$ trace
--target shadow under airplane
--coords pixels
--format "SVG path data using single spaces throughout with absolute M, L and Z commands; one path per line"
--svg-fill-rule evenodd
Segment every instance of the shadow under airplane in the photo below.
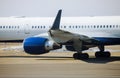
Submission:
M 81 60 L 89 63 L 97 63 L 104 64 L 110 62 L 116 61 L 120 61 L 120 56 L 112 56 L 108 58 L 103 57 L 99 58 L 95 58 L 95 57 L 87 59 L 83 59 Z

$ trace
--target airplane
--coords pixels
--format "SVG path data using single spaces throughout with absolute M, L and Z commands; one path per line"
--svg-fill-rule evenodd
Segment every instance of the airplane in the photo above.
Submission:
M 0 42 L 8 41 L 23 41 L 23 47 L 25 52 L 31 54 L 35 54 L 35 55 L 47 53 L 51 51 L 52 50 L 61 49 L 63 45 L 64 46 L 65 46 L 67 50 L 77 52 L 73 54 L 73 58 L 76 59 L 85 59 L 89 58 L 89 55 L 87 53 L 83 53 L 83 51 L 93 47 L 97 47 L 100 49 L 95 54 L 96 57 L 110 57 L 111 55 L 112 54 L 108 51 L 105 51 L 105 46 L 110 45 L 119 45 L 120 43 L 120 16 L 102 16 L 84 17 L 62 17 L 61 19 L 62 10 L 59 10 L 55 19 L 50 17 L 34 18 L 18 17 L 12 18 L 14 17 L 0 18 Z M 53 25 L 52 23 L 53 21 Z

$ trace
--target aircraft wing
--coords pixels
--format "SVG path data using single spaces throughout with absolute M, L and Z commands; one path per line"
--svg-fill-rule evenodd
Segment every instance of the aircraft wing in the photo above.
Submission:
M 49 33 L 49 34 L 54 41 L 58 43 L 63 43 L 63 44 L 70 41 L 75 41 L 76 40 L 83 41 L 87 43 L 91 43 L 94 39 L 87 36 L 73 33 L 67 31 L 61 30 L 51 30 Z
M 59 29 L 60 24 L 61 14 L 62 10 L 59 10 L 59 11 L 54 22 L 52 27 L 49 31 L 49 35 L 55 42 L 59 44 L 72 45 L 77 52 L 82 51 L 82 46 L 85 44 L 96 44 L 100 42 L 98 41 L 93 38 L 88 37 L 88 36 L 77 34 L 62 30 Z
M 51 30 L 49 33 L 50 37 L 57 43 L 59 44 L 72 45 L 77 52 L 82 50 L 79 50 L 83 48 L 81 47 L 84 45 L 99 45 L 100 43 L 100 41 L 96 40 L 93 38 L 88 37 L 88 36 L 77 34 L 62 30 Z

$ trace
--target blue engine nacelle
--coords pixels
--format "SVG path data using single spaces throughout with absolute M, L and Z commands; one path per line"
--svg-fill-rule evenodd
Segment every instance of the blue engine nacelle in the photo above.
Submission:
M 47 53 L 51 50 L 62 48 L 63 47 L 57 44 L 53 41 L 48 40 L 47 38 L 35 37 L 29 37 L 31 38 L 26 38 L 23 43 L 24 50 L 26 53 L 33 54 L 42 54 Z

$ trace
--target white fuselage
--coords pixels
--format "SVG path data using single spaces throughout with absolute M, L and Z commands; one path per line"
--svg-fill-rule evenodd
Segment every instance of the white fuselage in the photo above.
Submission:
M 98 16 L 96 17 L 62 17 L 61 20 L 60 29 L 65 30 L 70 32 L 79 34 L 84 35 L 91 37 L 99 37 L 116 38 L 120 38 L 120 16 Z M 53 23 L 54 19 L 55 18 L 49 17 L 34 18 L 28 17 L 21 18 L 9 17 L 1 17 L 0 20 L 0 41 L 13 40 L 22 40 L 26 38 L 27 37 L 33 36 L 45 33 L 49 30 Z

